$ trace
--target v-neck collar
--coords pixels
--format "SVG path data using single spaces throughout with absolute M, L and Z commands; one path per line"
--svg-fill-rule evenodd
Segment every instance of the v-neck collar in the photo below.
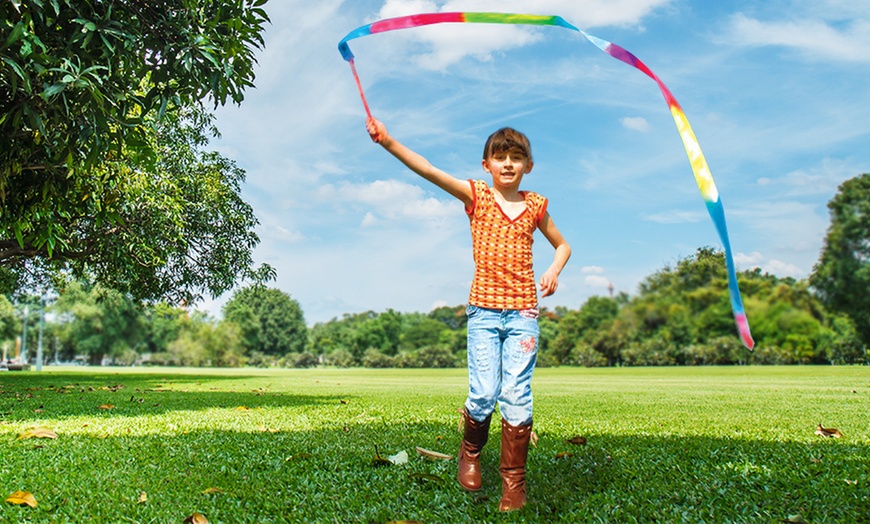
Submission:
M 528 211 L 527 192 L 523 190 L 518 191 L 518 194 L 522 196 L 524 208 L 516 217 L 512 218 L 503 209 L 495 195 L 494 191 L 492 187 L 487 186 L 494 204 L 505 220 L 512 224 L 516 222 L 525 215 Z

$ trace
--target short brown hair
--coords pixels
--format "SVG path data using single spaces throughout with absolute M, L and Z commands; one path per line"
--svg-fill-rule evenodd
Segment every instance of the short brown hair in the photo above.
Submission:
M 485 144 L 483 154 L 483 159 L 485 160 L 496 153 L 515 151 L 524 154 L 531 161 L 532 157 L 530 141 L 524 134 L 510 127 L 505 127 L 496 131 L 489 136 Z

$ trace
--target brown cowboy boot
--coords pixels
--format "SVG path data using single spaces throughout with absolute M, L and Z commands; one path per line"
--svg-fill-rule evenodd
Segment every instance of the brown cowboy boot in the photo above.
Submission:
M 480 453 L 488 439 L 491 415 L 481 422 L 476 421 L 463 410 L 460 410 L 464 420 L 464 434 L 459 453 L 458 470 L 458 480 L 464 489 L 471 491 L 479 491 L 482 486 L 481 474 L 479 461 Z
M 526 491 L 525 478 L 527 457 L 530 440 L 532 424 L 513 426 L 502 419 L 502 427 L 500 473 L 502 478 L 502 497 L 498 509 L 503 512 L 517 510 L 523 507 L 526 502 Z

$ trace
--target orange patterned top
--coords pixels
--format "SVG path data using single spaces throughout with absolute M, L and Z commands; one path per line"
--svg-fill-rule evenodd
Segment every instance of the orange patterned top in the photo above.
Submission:
M 547 208 L 547 199 L 537 193 L 520 191 L 525 200 L 526 210 L 513 220 L 508 217 L 496 201 L 491 189 L 483 180 L 469 181 L 472 186 L 473 201 L 466 211 L 470 219 L 475 267 L 475 274 L 468 303 L 482 308 L 519 310 L 537 307 L 537 293 L 532 265 L 532 253 L 533 235 L 544 216 Z

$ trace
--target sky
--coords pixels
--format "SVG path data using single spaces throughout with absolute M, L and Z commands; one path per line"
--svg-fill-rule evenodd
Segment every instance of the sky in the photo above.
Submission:
M 248 173 L 242 193 L 260 220 L 255 260 L 275 267 L 278 279 L 270 283 L 298 301 L 309 325 L 365 311 L 423 312 L 466 303 L 473 272 L 470 231 L 461 203 L 411 172 L 368 138 L 364 111 L 349 67 L 337 50 L 338 41 L 356 27 L 379 19 L 424 12 L 487 11 L 558 15 L 584 31 L 630 50 L 663 80 L 680 103 L 702 147 L 722 199 L 738 271 L 756 268 L 781 277 L 807 278 L 819 257 L 830 218 L 826 206 L 843 181 L 870 171 L 870 3 L 851 0 L 741 0 L 714 2 L 679 0 L 449 0 L 273 0 L 264 6 L 271 19 L 258 60 L 256 84 L 241 105 L 218 108 L 216 121 L 222 136 L 210 145 Z M 574 251 L 554 295 L 540 300 L 541 307 L 578 309 L 590 296 L 609 294 L 608 288 L 634 296 L 644 278 L 693 254 L 701 247 L 723 248 L 698 189 L 672 117 L 656 84 L 642 73 L 600 51 L 578 33 L 561 28 L 478 24 L 444 24 L 368 36 L 349 42 L 372 111 L 398 139 L 458 179 L 489 179 L 480 164 L 485 137 L 502 126 L 513 126 L 530 137 L 535 165 L 522 187 L 548 197 L 550 215 Z M 552 261 L 553 249 L 539 232 L 533 249 L 538 276 Z M 219 317 L 229 294 L 196 305 Z

